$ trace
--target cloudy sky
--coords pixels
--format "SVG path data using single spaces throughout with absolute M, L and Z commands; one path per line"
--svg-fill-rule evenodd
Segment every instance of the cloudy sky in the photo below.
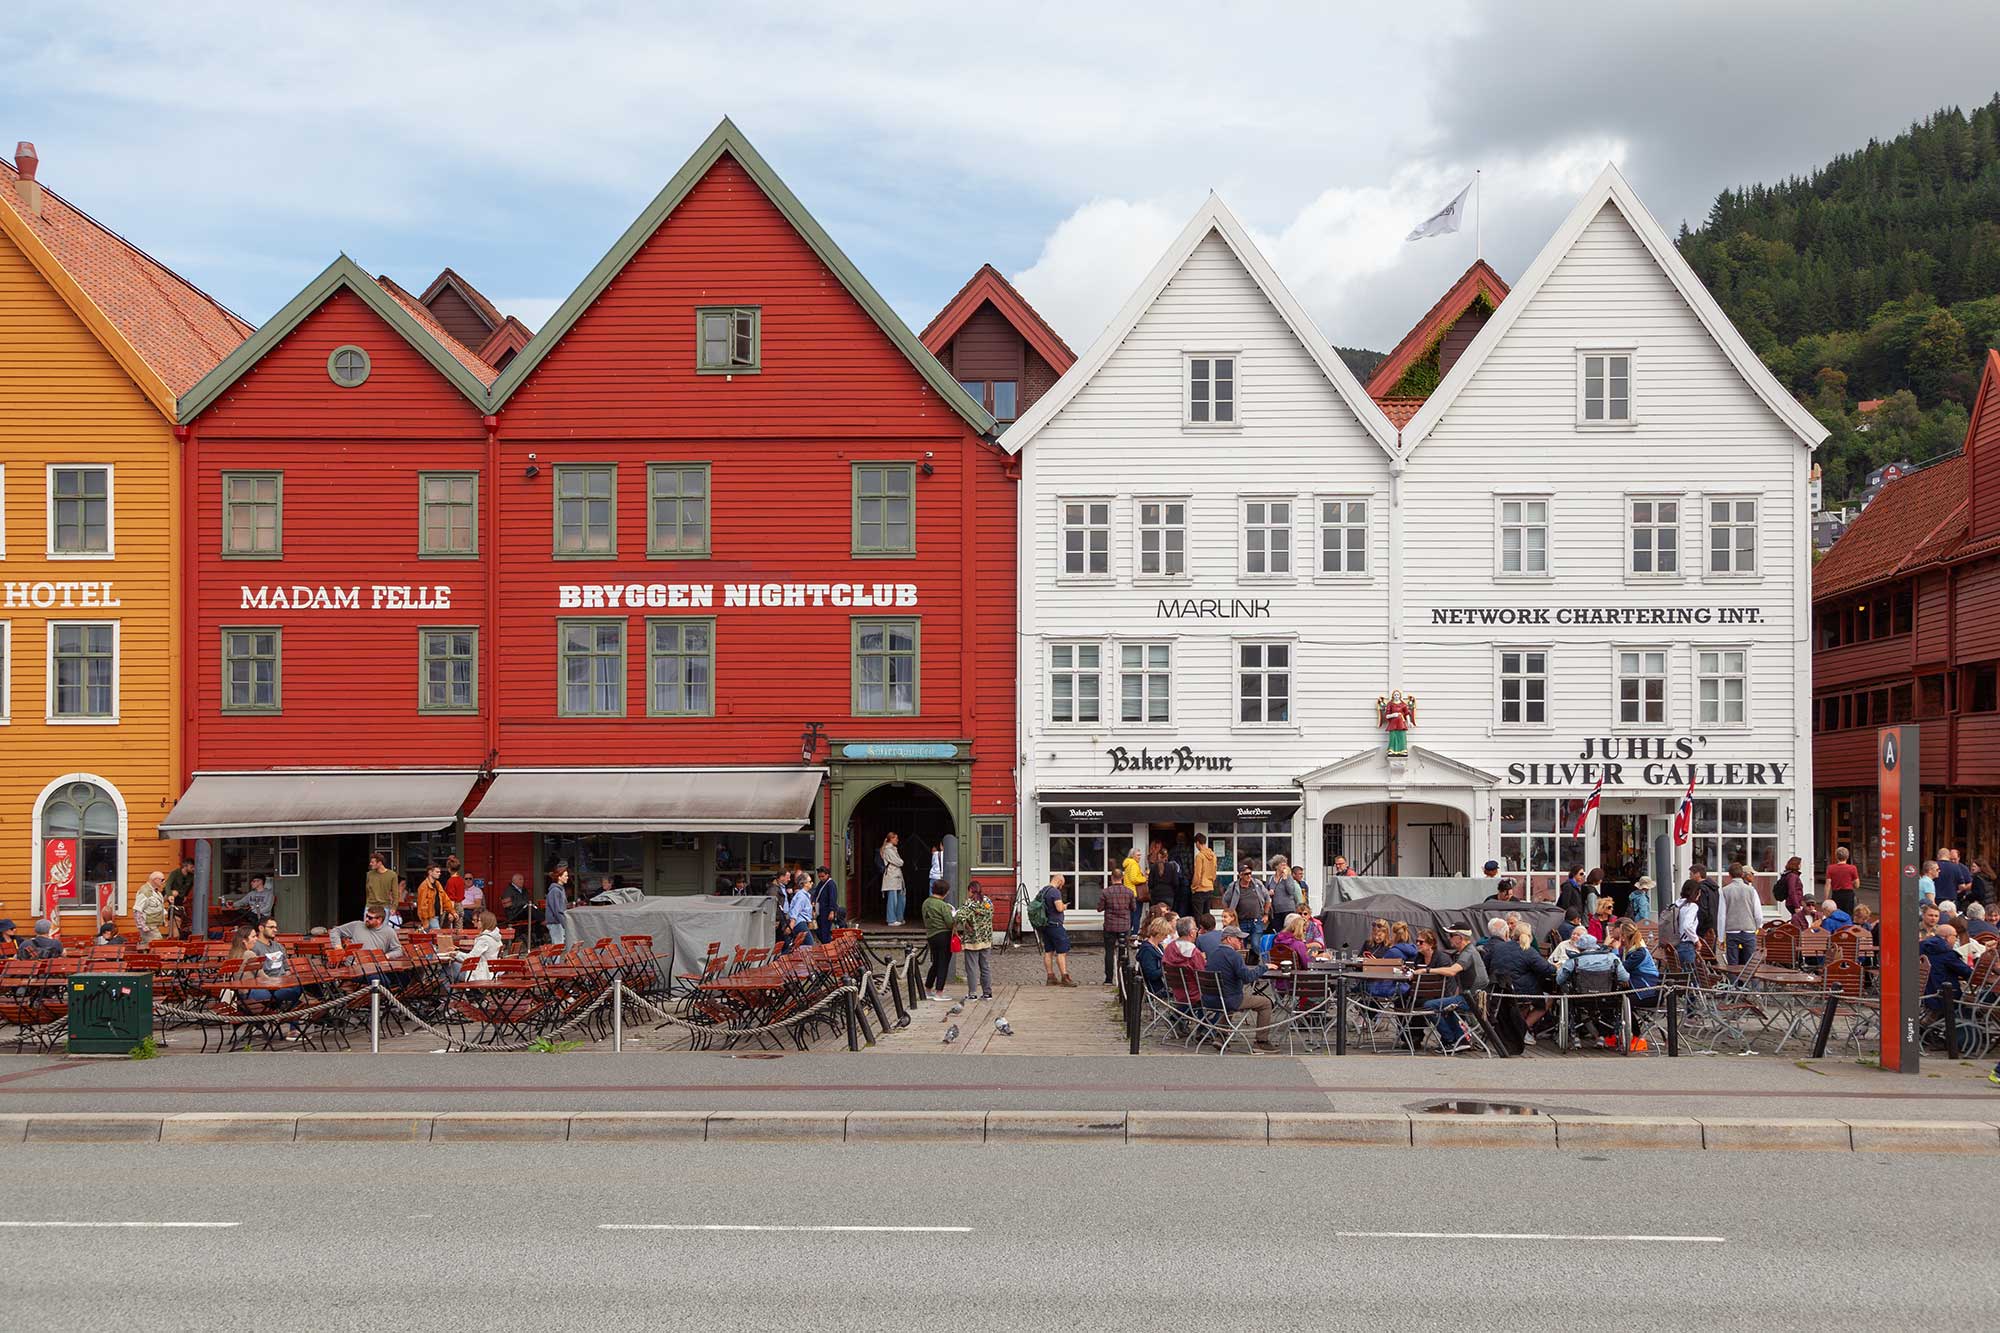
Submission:
M 44 181 L 259 322 L 340 252 L 414 286 L 448 263 L 537 327 L 723 115 L 731 115 L 904 317 L 919 327 L 984 260 L 1006 271 L 1078 349 L 1088 343 L 1210 189 L 1222 193 L 1335 343 L 1387 348 L 1472 258 L 1471 234 L 1405 243 L 1402 236 L 1482 170 L 1486 257 L 1513 279 L 1606 159 L 1617 161 L 1663 223 L 1698 222 L 1719 188 L 1799 172 L 1945 105 L 1982 103 L 2000 90 L 2000 6 L 1991 1 L 1472 4 L 1014 3 L 1004 8 L 923 3 L 686 5 L 345 0 L 336 5 L 13 0 L 0 8 L 0 139 L 37 142 Z

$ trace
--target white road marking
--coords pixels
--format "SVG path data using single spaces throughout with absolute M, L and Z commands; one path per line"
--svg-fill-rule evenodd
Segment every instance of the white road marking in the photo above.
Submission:
M 238 1227 L 241 1223 L 234 1221 L 121 1221 L 0 1220 L 0 1228 L 75 1228 L 90 1229 L 113 1228 L 168 1229 L 224 1229 Z
M 1725 1244 L 1726 1237 L 1693 1235 L 1624 1235 L 1529 1233 L 1459 1233 L 1402 1231 L 1356 1232 L 1342 1231 L 1335 1234 L 1341 1238 L 1367 1238 L 1453 1240 L 1510 1240 L 1552 1242 L 1603 1241 Z
M 599 1229 L 613 1231 L 751 1232 L 884 1233 L 932 1233 L 965 1234 L 974 1231 L 971 1227 L 945 1226 L 865 1225 L 788 1225 L 599 1223 Z

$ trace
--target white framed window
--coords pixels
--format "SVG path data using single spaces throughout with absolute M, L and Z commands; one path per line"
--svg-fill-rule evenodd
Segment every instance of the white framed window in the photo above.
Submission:
M 1289 578 L 1293 575 L 1293 540 L 1294 502 L 1289 499 L 1256 498 L 1242 500 L 1243 573 L 1246 577 Z
M 1110 501 L 1105 499 L 1066 499 L 1059 502 L 1061 554 L 1060 576 L 1069 579 L 1109 578 L 1110 572 Z
M 1549 650 L 1545 647 L 1510 647 L 1497 650 L 1498 665 L 1497 724 L 1503 727 L 1520 728 L 1539 728 L 1548 726 L 1549 672 Z
M 1294 645 L 1286 641 L 1240 641 L 1236 644 L 1237 664 L 1237 724 L 1251 726 L 1290 725 Z
M 47 556 L 52 559 L 107 559 L 114 555 L 113 467 L 100 464 L 51 464 L 47 466 Z
M 1625 426 L 1634 422 L 1632 388 L 1633 354 L 1629 349 L 1581 350 L 1578 355 L 1578 424 L 1590 426 Z
M 1110 855 L 1109 825 L 1101 822 L 1058 822 L 1049 824 L 1048 861 L 1050 874 L 1060 873 L 1066 877 L 1065 903 L 1074 911 L 1097 911 L 1101 893 L 1115 864 Z
M 13 648 L 11 634 L 11 622 L 0 620 L 0 725 L 6 725 L 11 722 L 11 686 L 13 662 Z
M 1708 522 L 1708 554 L 1707 573 L 1715 575 L 1753 575 L 1757 573 L 1758 500 L 1753 497 L 1710 497 L 1705 500 Z
M 1120 643 L 1120 722 L 1126 724 L 1165 724 L 1171 722 L 1171 644 L 1166 642 Z
M 0 559 L 4 559 L 6 554 L 5 493 L 5 486 L 6 470 L 4 464 L 0 464 Z
M 1728 648 L 1699 648 L 1695 650 L 1697 715 L 1696 726 L 1731 727 L 1747 724 L 1747 648 Z
M 1696 798 L 1693 803 L 1691 837 L 1692 859 L 1708 866 L 1712 875 L 1738 861 L 1755 875 L 1775 876 L 1780 865 L 1777 855 L 1779 838 L 1778 799 L 1761 797 Z
M 1627 499 L 1628 536 L 1628 574 L 1641 577 L 1679 577 L 1681 573 L 1681 526 L 1682 502 L 1678 497 L 1634 496 Z
M 46 721 L 52 724 L 116 724 L 119 716 L 119 622 L 112 620 L 50 621 L 47 628 Z
M 1181 579 L 1187 577 L 1187 501 L 1183 498 L 1141 498 L 1136 503 L 1138 524 L 1138 577 L 1150 579 Z
M 1059 642 L 1048 645 L 1049 720 L 1053 725 L 1101 724 L 1102 645 L 1094 642 Z
M 1318 574 L 1322 576 L 1365 576 L 1368 571 L 1368 500 L 1363 497 L 1322 496 L 1318 498 L 1319 556 Z
M 1585 863 L 1584 839 L 1572 836 L 1582 799 L 1531 797 L 1502 797 L 1500 804 L 1500 857 L 1505 873 L 1518 878 L 1526 876 L 1524 888 L 1553 894 L 1565 868 Z
M 1665 648 L 1615 648 L 1617 699 L 1614 723 L 1622 727 L 1664 727 L 1667 719 L 1668 653 Z
M 1184 421 L 1187 425 L 1199 427 L 1230 427 L 1238 424 L 1239 386 L 1237 356 L 1233 354 L 1193 353 L 1185 357 Z
M 1550 575 L 1550 499 L 1546 496 L 1503 496 L 1497 498 L 1498 543 L 1496 553 L 1497 572 L 1502 578 L 1544 578 Z

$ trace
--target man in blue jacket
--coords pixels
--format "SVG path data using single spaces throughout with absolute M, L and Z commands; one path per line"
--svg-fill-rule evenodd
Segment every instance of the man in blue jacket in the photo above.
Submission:
M 1934 1015 L 1942 1012 L 1946 995 L 1957 996 L 1962 982 L 1971 977 L 1971 967 L 1956 951 L 1957 939 L 1955 927 L 1941 922 L 1934 933 L 1919 943 L 1919 955 L 1929 961 L 1929 971 L 1925 981 L 1923 1006 Z
M 1264 976 L 1267 968 L 1261 964 L 1253 967 L 1245 963 L 1242 954 L 1246 937 L 1242 929 L 1232 926 L 1220 931 L 1216 942 L 1204 950 L 1207 972 L 1217 976 L 1225 1008 L 1232 1013 L 1248 1011 L 1254 1015 L 1255 1023 L 1254 1049 L 1267 1052 L 1277 1049 L 1269 1038 L 1273 1007 L 1270 996 L 1246 992 L 1246 986 Z

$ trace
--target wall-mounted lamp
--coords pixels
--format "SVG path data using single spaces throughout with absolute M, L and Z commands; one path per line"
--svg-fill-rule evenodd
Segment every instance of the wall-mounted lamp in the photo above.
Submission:
M 540 470 L 538 465 L 531 463 L 524 470 L 524 477 L 528 479 L 533 479 L 539 476 Z
M 932 462 L 934 451 L 925 451 L 924 460 L 920 468 L 921 474 L 926 477 L 934 475 L 934 468 Z

